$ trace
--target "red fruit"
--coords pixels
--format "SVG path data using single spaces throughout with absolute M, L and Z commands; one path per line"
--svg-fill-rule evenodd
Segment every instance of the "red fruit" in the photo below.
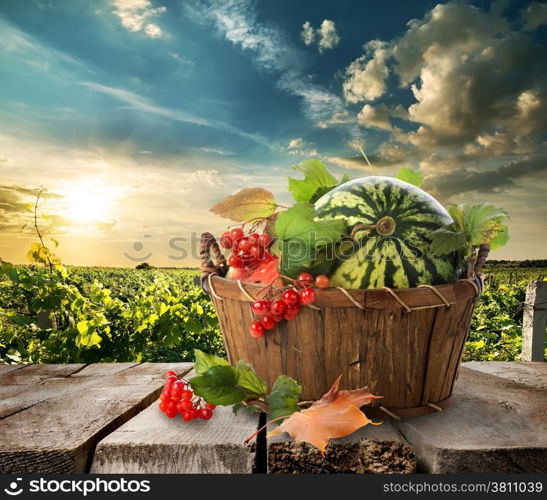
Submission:
M 254 283 L 261 283 L 269 285 L 275 282 L 279 277 L 279 273 L 277 270 L 277 260 L 278 259 L 274 258 L 267 262 L 261 263 L 248 278 L 246 281 Z M 265 260 L 267 257 L 265 255 Z
M 229 256 L 228 261 L 228 265 L 231 267 L 240 268 L 244 267 L 244 263 L 242 259 L 236 255 L 233 254 Z
M 257 245 L 259 236 L 258 233 L 253 233 L 247 237 L 252 246 Z
M 203 409 L 199 410 L 199 417 L 204 420 L 208 420 L 213 416 L 213 412 L 211 409 L 207 408 L 201 408 Z
M 330 283 L 330 281 L 328 277 L 324 275 L 320 275 L 315 278 L 315 286 L 320 289 L 325 289 L 329 287 Z
M 172 384 L 171 391 L 174 393 L 180 393 L 184 390 L 185 386 L 184 382 L 180 381 L 182 380 L 177 380 Z
M 192 420 L 193 419 L 193 415 L 191 410 L 187 411 L 184 411 L 182 414 L 182 416 L 183 420 L 187 422 Z
M 249 250 L 254 246 L 249 239 L 250 238 L 242 238 L 239 243 L 238 247 L 239 251 L 243 252 L 244 253 L 249 253 Z
M 163 412 L 165 412 L 167 408 L 167 404 L 166 401 L 162 400 L 161 401 L 159 405 L 159 409 Z
M 283 292 L 282 300 L 288 305 L 294 305 L 299 304 L 300 298 L 298 293 L 293 289 L 288 289 Z
M 253 271 L 242 267 L 238 268 L 239 267 L 231 267 L 228 272 L 228 273 L 226 277 L 228 279 L 245 281 L 246 279 Z
M 216 405 L 208 403 L 207 404 L 206 402 L 205 407 L 210 409 L 212 410 L 216 409 Z
M 260 300 L 252 303 L 251 307 L 253 312 L 258 316 L 263 316 L 270 310 L 270 306 L 271 302 L 269 301 L 264 300 Z
M 244 232 L 243 232 L 242 228 L 238 227 L 234 228 L 230 231 L 230 236 L 233 242 L 235 242 L 244 236 Z
M 194 408 L 188 411 L 191 415 L 193 420 L 194 419 L 199 418 L 199 410 L 198 410 Z
M 288 305 L 285 314 L 284 318 L 289 321 L 294 319 L 298 314 L 300 310 L 300 306 L 298 305 Z
M 287 308 L 287 304 L 282 300 L 276 300 L 271 304 L 270 311 L 274 316 L 284 315 L 284 312 L 285 314 Z
M 250 333 L 253 338 L 260 338 L 264 336 L 265 332 L 265 326 L 259 321 L 255 321 L 251 323 L 250 329 Z
M 221 248 L 222 247 L 226 249 L 230 249 L 232 246 L 232 242 L 233 244 L 229 231 L 225 231 L 221 236 L 220 241 Z
M 164 378 L 166 379 L 172 376 L 176 377 L 177 375 L 175 371 L 171 370 L 170 370 L 165 373 Z
M 258 235 L 258 245 L 264 248 L 268 245 L 270 241 L 270 237 L 265 233 Z
M 316 296 L 315 291 L 311 288 L 307 287 L 309 288 L 306 288 L 300 292 L 300 299 L 302 304 L 311 304 L 316 301 Z
M 169 400 L 171 397 L 171 391 L 167 390 L 164 388 L 161 393 L 160 396 L 160 400 L 164 401 L 165 400 Z
M 182 401 L 187 400 L 191 400 L 193 396 L 194 395 L 192 391 L 188 390 L 183 390 L 181 394 L 180 399 Z
M 171 409 L 169 408 L 165 411 L 165 415 L 169 418 L 174 418 L 177 414 L 177 410 L 175 409 Z
M 262 318 L 261 322 L 263 326 L 266 330 L 270 330 L 276 327 L 276 321 L 270 316 L 266 316 Z
M 313 279 L 312 275 L 306 272 L 305 272 L 298 274 L 297 280 L 297 284 L 304 288 L 307 287 L 311 286 L 314 280 Z
M 284 315 L 273 315 L 272 313 L 272 319 L 277 323 L 281 322 L 284 318 Z
M 265 252 L 263 248 L 255 245 L 251 247 L 248 254 L 256 260 L 260 261 L 264 259 Z
M 189 400 L 183 400 L 177 405 L 177 409 L 181 414 L 185 411 L 187 411 L 193 408 L 193 405 L 191 401 Z

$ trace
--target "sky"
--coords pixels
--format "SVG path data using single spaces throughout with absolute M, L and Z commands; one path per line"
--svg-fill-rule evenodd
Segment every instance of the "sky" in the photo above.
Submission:
M 423 187 L 445 205 L 489 201 L 509 211 L 510 243 L 490 256 L 499 259 L 546 258 L 547 98 L 545 53 L 547 34 L 547 3 L 510 0 L 463 2 L 372 0 L 1 0 L 0 9 L 0 258 L 21 264 L 35 236 L 30 209 L 40 188 L 45 188 L 38 209 L 41 231 L 60 242 L 56 251 L 66 264 L 132 266 L 145 260 L 157 266 L 196 265 L 198 239 L 202 231 L 220 232 L 230 223 L 208 212 L 209 206 L 244 187 L 260 186 L 271 190 L 280 202 L 289 203 L 287 179 L 296 163 L 309 158 L 321 159 L 337 176 L 395 175 L 402 166 L 420 170 L 426 178 Z M 372 163 L 370 167 L 357 151 L 360 143 Z

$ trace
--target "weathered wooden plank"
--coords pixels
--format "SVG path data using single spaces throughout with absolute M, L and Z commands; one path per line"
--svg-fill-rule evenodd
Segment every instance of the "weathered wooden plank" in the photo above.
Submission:
M 28 365 L 18 364 L 13 364 L 15 365 L 7 364 L 0 364 L 0 376 L 4 375 L 10 372 L 24 368 L 24 367 Z
M 267 439 L 268 457 L 268 471 L 272 474 L 344 473 L 394 473 L 399 474 L 416 472 L 416 459 L 413 452 L 391 422 L 388 421 L 379 426 L 367 426 L 346 437 L 332 440 L 328 446 L 323 458 L 317 449 L 308 444 L 292 442 L 286 434 Z
M 33 365 L 25 365 L 22 369 L 10 371 L 0 376 L 1 383 L 0 386 L 25 385 L 34 385 L 39 384 L 47 379 L 54 378 L 62 378 L 70 376 L 85 368 L 87 364 L 66 364 L 62 365 L 48 364 L 35 364 Z
M 547 363 L 543 362 L 499 362 L 487 361 L 483 362 L 475 361 L 467 362 L 461 365 L 473 370 L 490 374 L 509 380 L 516 383 L 533 387 L 540 389 L 547 389 Z
M 256 430 L 258 425 L 258 415 L 251 416 L 242 411 L 236 417 L 230 407 L 218 407 L 210 421 L 196 420 L 187 423 L 179 416 L 169 419 L 160 411 L 156 403 L 148 408 L 105 438 L 98 444 L 91 469 L 92 473 L 237 473 L 247 474 L 252 472 L 255 460 L 255 445 L 244 445 L 244 440 Z
M 502 378 L 462 367 L 456 384 L 453 403 L 441 412 L 400 421 L 396 425 L 417 455 L 420 469 L 425 472 L 438 473 L 543 472 L 547 472 L 547 423 L 544 416 L 547 405 L 547 391 L 517 384 Z
M 33 398 L 33 392 L 29 391 L 13 397 L 12 405 L 21 404 L 24 408 L 15 413 L 11 413 L 0 420 L 0 473 L 52 473 L 85 472 L 90 462 L 90 457 L 97 442 L 153 402 L 157 397 L 163 384 L 163 374 L 169 368 L 183 374 L 191 370 L 191 365 L 186 363 L 173 364 L 169 363 L 152 364 L 148 363 L 127 368 L 123 366 L 114 368 L 106 363 L 88 372 L 93 376 L 69 376 L 44 379 L 41 387 L 36 388 L 42 399 L 26 406 L 24 398 Z M 39 379 L 43 370 L 48 373 L 68 373 L 72 370 L 69 364 L 56 369 L 54 365 L 36 365 L 31 371 Z M 100 377 L 101 366 L 106 376 Z M 112 373 L 120 369 L 120 373 Z

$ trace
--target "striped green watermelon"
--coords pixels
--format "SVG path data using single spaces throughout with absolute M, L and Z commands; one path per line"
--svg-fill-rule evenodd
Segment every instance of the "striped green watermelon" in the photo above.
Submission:
M 355 244 L 342 246 L 343 256 L 338 255 L 331 272 L 331 286 L 340 286 L 345 288 L 364 289 L 387 287 L 400 288 L 414 287 L 421 284 L 440 284 L 454 281 L 456 277 L 456 256 L 434 256 L 429 253 L 430 236 L 433 231 L 452 222 L 452 218 L 437 200 L 419 188 L 398 179 L 379 176 L 371 176 L 350 181 L 332 190 L 317 201 L 315 206 L 318 220 L 342 218 L 346 221 L 350 230 L 359 224 L 378 226 L 374 229 L 362 229 L 355 233 Z

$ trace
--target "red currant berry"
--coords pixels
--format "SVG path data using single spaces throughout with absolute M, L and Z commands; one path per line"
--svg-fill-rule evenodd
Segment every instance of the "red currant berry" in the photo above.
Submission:
M 258 235 L 258 245 L 264 248 L 268 245 L 270 241 L 270 237 L 265 233 Z
M 177 405 L 177 409 L 181 414 L 185 411 L 187 411 L 193 408 L 193 405 L 191 401 L 189 400 L 183 400 Z
M 193 418 L 192 412 L 190 409 L 189 411 L 185 411 L 182 413 L 182 417 L 184 421 L 188 422 L 192 420 Z
M 248 255 L 249 251 L 253 245 L 249 240 L 249 238 L 242 238 L 239 243 L 238 247 L 239 251 L 244 253 Z
M 263 326 L 266 330 L 270 330 L 276 327 L 276 321 L 270 316 L 264 316 L 261 321 Z
M 167 408 L 167 404 L 165 400 L 161 400 L 161 401 L 159 405 L 159 409 L 163 412 L 165 412 Z
M 173 418 L 177 415 L 177 411 L 176 409 L 172 409 L 168 408 L 165 412 L 166 416 L 169 418 Z
M 259 236 L 258 233 L 251 233 L 253 234 L 249 235 L 248 239 L 252 246 L 257 245 Z
M 251 307 L 254 313 L 258 316 L 264 316 L 270 309 L 270 301 L 262 300 L 257 301 L 253 302 Z
M 203 409 L 199 410 L 199 417 L 204 420 L 208 420 L 213 416 L 213 412 L 211 409 L 207 408 L 201 408 Z
M 264 253 L 265 253 L 263 248 L 255 245 L 251 247 L 248 254 L 256 260 L 260 261 L 264 259 Z
M 230 231 L 230 236 L 233 242 L 235 242 L 244 236 L 244 233 L 242 228 L 238 227 L 234 228 Z
M 255 321 L 251 323 L 250 332 L 250 333 L 253 338 L 260 338 L 264 336 L 265 332 L 265 326 L 259 321 Z
M 314 281 L 312 275 L 306 272 L 305 272 L 298 274 L 297 281 L 298 285 L 299 285 L 304 288 L 310 286 L 313 282 Z
M 191 400 L 193 396 L 194 395 L 192 391 L 188 390 L 183 390 L 180 396 L 180 400 L 182 401 L 187 400 Z
M 194 408 L 188 411 L 191 415 L 193 420 L 194 419 L 199 418 L 199 410 L 198 410 Z
M 282 299 L 287 305 L 294 305 L 299 304 L 300 298 L 298 293 L 293 289 L 288 289 L 283 292 Z
M 300 299 L 302 304 L 311 304 L 316 301 L 316 296 L 315 291 L 311 288 L 307 287 L 309 288 L 306 288 L 300 292 Z
M 166 379 L 172 376 L 176 377 L 177 375 L 175 371 L 171 370 L 170 370 L 165 373 L 164 378 Z
M 212 410 L 216 409 L 216 405 L 208 403 L 207 404 L 206 402 L 205 407 L 210 409 Z
M 230 232 L 226 231 L 221 235 L 220 242 L 221 247 L 225 248 L 226 249 L 230 249 L 232 246 L 232 239 L 230 235 Z
M 329 287 L 330 283 L 330 281 L 328 277 L 324 275 L 320 275 L 315 278 L 315 286 L 320 289 L 325 289 Z
M 164 401 L 171 399 L 171 391 L 167 390 L 164 388 L 161 393 L 160 396 L 160 400 Z
M 287 308 L 284 318 L 289 321 L 295 319 L 295 318 L 298 314 L 300 310 L 300 306 L 298 305 L 288 305 Z
M 228 261 L 228 265 L 231 267 L 240 268 L 244 266 L 244 263 L 242 259 L 236 255 L 231 255 L 229 256 Z
M 277 323 L 281 322 L 284 318 L 284 315 L 273 315 L 272 313 L 272 319 Z
M 270 311 L 274 316 L 284 315 L 285 312 L 287 308 L 287 304 L 282 300 L 276 300 L 271 304 Z
M 172 384 L 171 391 L 174 392 L 181 393 L 184 389 L 185 387 L 184 382 L 180 381 L 182 380 L 177 380 Z

